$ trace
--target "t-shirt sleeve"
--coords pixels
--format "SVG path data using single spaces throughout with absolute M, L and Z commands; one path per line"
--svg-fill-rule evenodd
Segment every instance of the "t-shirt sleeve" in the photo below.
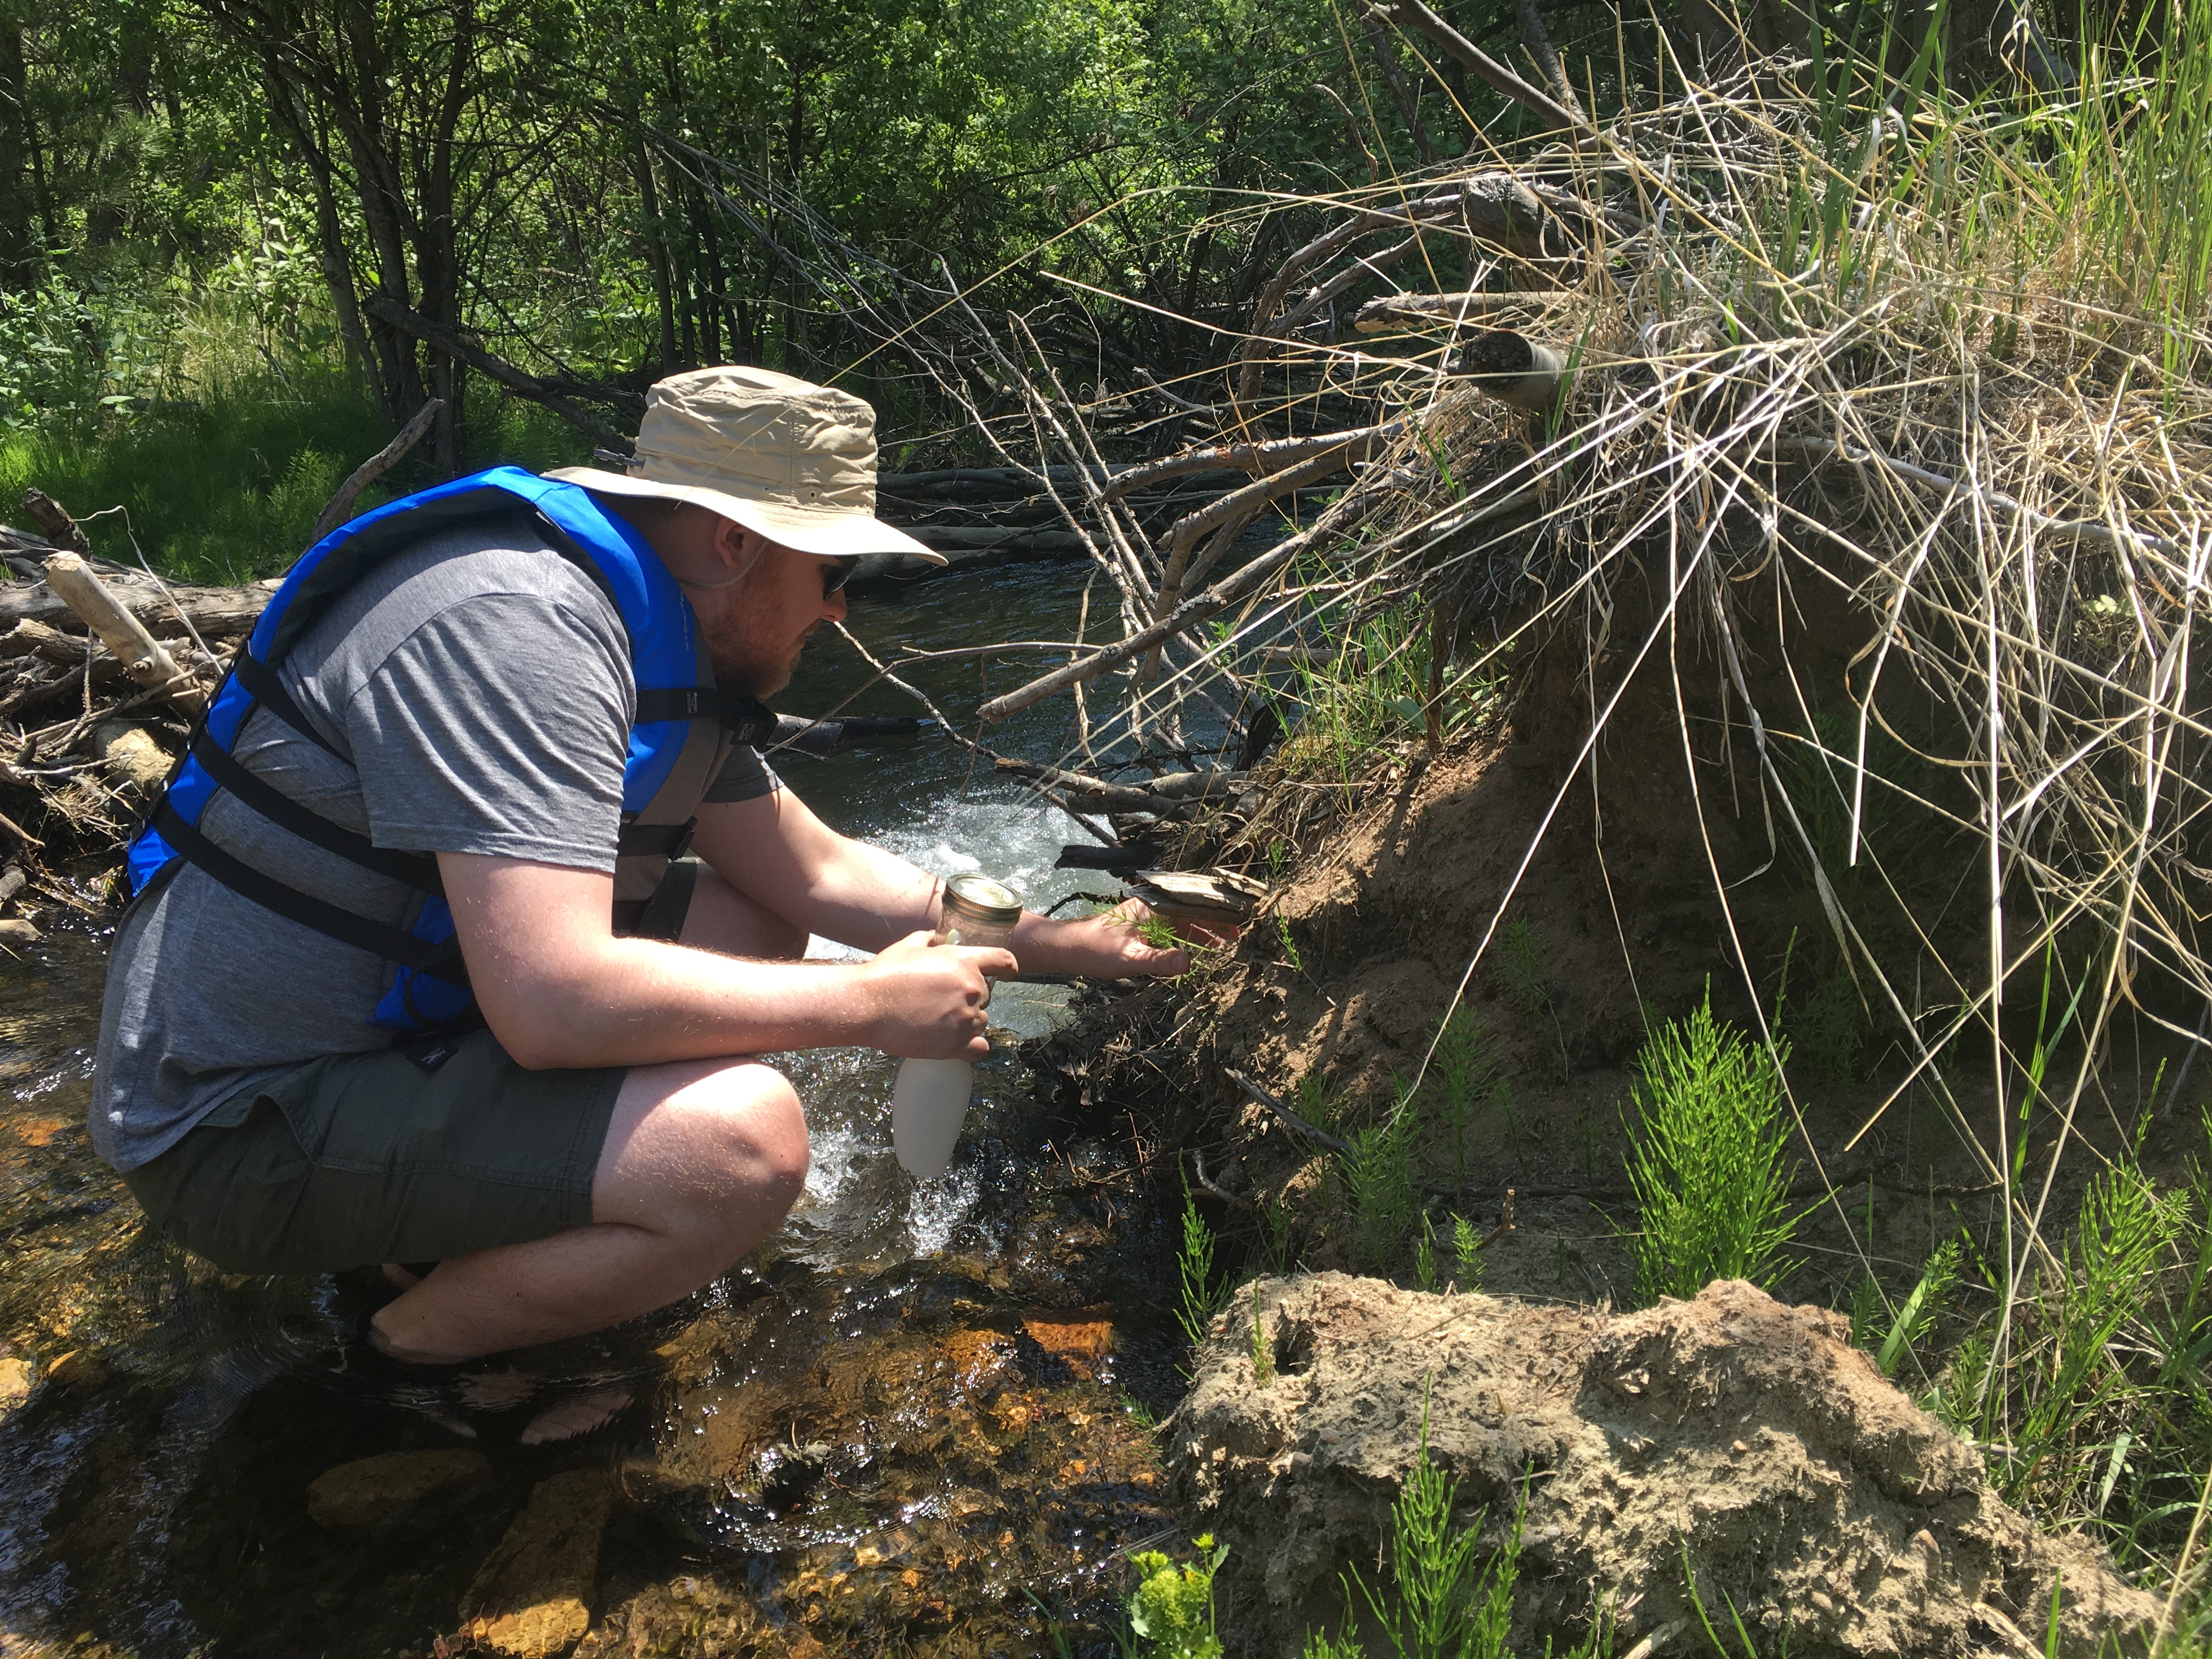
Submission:
M 367 678 L 345 708 L 347 735 L 370 809 L 370 837 L 380 848 L 507 856 L 607 872 L 614 868 L 632 696 L 631 673 L 605 629 L 556 600 L 539 595 L 501 592 L 467 598 L 442 610 L 399 642 Z
M 758 799 L 782 787 L 781 781 L 767 763 L 757 748 L 748 744 L 734 744 L 721 769 L 705 791 L 702 799 L 706 803 L 736 803 Z

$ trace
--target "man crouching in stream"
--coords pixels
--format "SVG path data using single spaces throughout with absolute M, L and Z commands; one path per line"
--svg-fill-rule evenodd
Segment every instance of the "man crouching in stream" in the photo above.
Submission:
M 760 1053 L 855 1044 L 908 1057 L 982 1055 L 988 975 L 1026 969 L 1111 976 L 1183 971 L 1187 953 L 1145 945 L 1127 914 L 1061 922 L 1025 914 L 1008 952 L 944 944 L 933 876 L 828 829 L 773 775 L 750 742 L 815 629 L 846 616 L 842 585 L 860 554 L 927 549 L 874 518 L 874 412 L 860 399 L 765 370 L 721 367 L 672 377 L 652 388 L 631 471 L 496 470 L 382 507 L 317 544 L 276 595 L 131 862 L 139 893 L 118 933 L 106 992 L 90 1131 L 155 1224 L 223 1269 L 243 1273 L 326 1273 L 380 1264 L 396 1291 L 363 1333 L 383 1361 L 442 1365 L 605 1328 L 699 1290 L 777 1230 L 803 1188 L 809 1145 L 802 1102 Z M 799 962 L 811 932 L 876 954 L 858 964 Z

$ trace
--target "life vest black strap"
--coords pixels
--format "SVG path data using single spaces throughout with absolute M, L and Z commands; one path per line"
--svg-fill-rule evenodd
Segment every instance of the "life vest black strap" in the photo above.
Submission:
M 191 748 L 194 757 L 218 785 L 255 812 L 288 831 L 349 862 L 416 889 L 444 895 L 435 855 L 379 848 L 368 837 L 337 824 L 276 788 L 207 736 L 204 728 L 196 733 Z
M 728 728 L 736 742 L 757 744 L 773 737 L 778 716 L 754 699 L 716 687 L 683 687 L 679 688 L 639 688 L 634 722 L 641 725 L 663 721 L 714 719 Z
M 617 852 L 621 857 L 654 856 L 675 860 L 682 857 L 689 849 L 698 825 L 695 816 L 680 824 L 624 823 L 618 830 Z
M 457 938 L 434 942 L 323 901 L 257 871 L 214 843 L 164 803 L 152 825 L 173 850 L 234 892 L 297 924 L 376 956 L 460 986 L 468 981 Z
M 255 700 L 306 738 L 341 760 L 348 759 L 316 730 L 302 709 L 282 684 L 276 672 L 242 647 L 234 655 L 231 670 Z

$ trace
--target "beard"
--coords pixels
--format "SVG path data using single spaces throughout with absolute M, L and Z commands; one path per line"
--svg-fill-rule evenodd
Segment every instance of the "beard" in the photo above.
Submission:
M 694 600 L 694 612 L 703 635 L 718 685 L 763 702 L 788 685 L 805 641 L 804 635 L 794 643 L 787 637 L 773 637 L 762 624 L 763 606 L 749 602 L 757 584 L 753 572 L 750 571 L 730 586 Z

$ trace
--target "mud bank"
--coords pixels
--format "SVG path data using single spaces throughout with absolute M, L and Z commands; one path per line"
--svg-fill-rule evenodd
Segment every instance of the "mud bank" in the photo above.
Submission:
M 1431 1455 L 1460 1481 L 1461 1516 L 1499 1540 L 1526 1481 L 1524 1552 L 1512 1651 L 1579 1640 L 1601 1603 L 1614 1609 L 1617 1649 L 1662 1654 L 1705 1646 L 1698 1611 L 1726 1632 L 1732 1607 L 1761 1648 L 1807 1658 L 2043 1652 L 2057 1584 L 2060 1653 L 2142 1652 L 2160 1604 L 2118 1579 L 2100 1552 L 2077 1540 L 2045 1535 L 1993 1494 L 1974 1449 L 1917 1409 L 1848 1342 L 1847 1322 L 1818 1309 L 1787 1307 L 1740 1281 L 1633 1315 L 1406 1291 L 1376 1280 L 1322 1273 L 1263 1282 L 1259 1291 L 1277 1376 L 1262 1386 L 1253 1371 L 1249 1293 L 1240 1295 L 1198 1356 L 1193 1389 L 1170 1425 L 1169 1464 L 1177 1501 L 1231 1547 L 1215 1588 L 1231 1655 L 1295 1652 L 1310 1627 L 1336 1628 L 1345 1609 L 1339 1574 L 1358 1567 L 1373 1577 L 1392 1499 L 1426 1436 Z

